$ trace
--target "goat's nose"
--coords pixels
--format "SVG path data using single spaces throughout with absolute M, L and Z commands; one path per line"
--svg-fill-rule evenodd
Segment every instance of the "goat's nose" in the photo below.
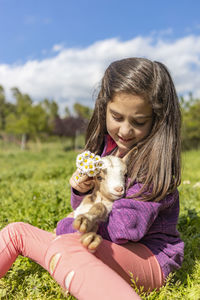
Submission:
M 123 191 L 123 187 L 122 186 L 118 186 L 113 189 L 117 192 L 122 192 Z

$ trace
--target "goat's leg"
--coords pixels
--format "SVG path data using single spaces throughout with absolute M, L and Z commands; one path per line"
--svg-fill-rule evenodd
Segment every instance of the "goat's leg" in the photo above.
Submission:
M 94 226 L 92 226 L 93 222 L 91 224 L 91 221 L 87 218 L 86 214 L 81 214 L 77 216 L 73 223 L 73 225 L 74 229 L 78 230 L 81 233 L 87 233 L 91 231 L 94 232 L 96 232 L 98 228 L 98 224 L 96 223 L 95 222 Z
M 100 244 L 101 244 L 102 240 L 102 237 L 95 232 L 90 232 L 83 234 L 81 237 L 81 242 L 85 248 L 86 247 L 90 252 L 95 252 Z
M 107 210 L 105 205 L 101 203 L 95 203 L 90 209 L 87 213 L 77 216 L 73 224 L 74 228 L 78 230 L 82 233 L 84 233 L 81 238 L 81 243 L 91 252 L 95 252 L 102 240 L 102 237 L 96 233 L 96 232 L 98 228 L 98 223 L 101 221 L 105 220 L 105 219 L 107 215 Z
M 98 222 L 105 220 L 105 219 L 107 215 L 107 210 L 104 204 L 100 203 L 95 203 L 89 210 L 87 213 L 78 215 L 74 221 L 73 225 L 75 229 L 82 233 L 87 233 L 91 231 L 96 232 L 98 228 Z

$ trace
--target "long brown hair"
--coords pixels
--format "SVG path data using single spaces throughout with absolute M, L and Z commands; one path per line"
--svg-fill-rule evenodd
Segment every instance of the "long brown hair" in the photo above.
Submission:
M 96 100 L 95 108 L 86 133 L 86 144 L 85 148 L 96 153 L 101 154 L 104 146 L 104 137 L 107 133 L 106 124 L 106 111 L 108 102 L 113 100 L 112 99 L 116 93 L 121 92 L 140 96 L 147 100 L 152 105 L 153 113 L 153 124 L 150 134 L 136 145 L 138 151 L 132 153 L 128 166 L 128 175 L 130 179 L 128 188 L 135 182 L 143 183 L 139 194 L 135 195 L 139 200 L 148 201 L 146 200 L 158 201 L 175 190 L 180 183 L 180 138 L 181 116 L 179 103 L 176 91 L 171 77 L 165 65 L 159 62 L 150 60 L 143 58 L 128 58 L 111 63 L 106 70 L 101 82 L 100 90 Z

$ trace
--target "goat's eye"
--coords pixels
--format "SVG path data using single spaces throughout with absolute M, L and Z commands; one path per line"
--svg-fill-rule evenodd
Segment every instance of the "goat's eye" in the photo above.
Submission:
M 97 176 L 97 180 L 102 181 L 103 178 L 99 175 Z

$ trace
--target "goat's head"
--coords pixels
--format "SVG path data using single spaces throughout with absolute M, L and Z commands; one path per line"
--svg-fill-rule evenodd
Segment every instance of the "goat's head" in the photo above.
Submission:
M 95 189 L 100 191 L 105 197 L 112 201 L 116 200 L 120 198 L 124 195 L 125 191 L 125 176 L 127 172 L 127 167 L 125 161 L 124 161 L 120 158 L 113 156 L 107 156 L 102 158 L 104 168 L 100 171 L 100 173 L 94 177 L 95 181 Z

